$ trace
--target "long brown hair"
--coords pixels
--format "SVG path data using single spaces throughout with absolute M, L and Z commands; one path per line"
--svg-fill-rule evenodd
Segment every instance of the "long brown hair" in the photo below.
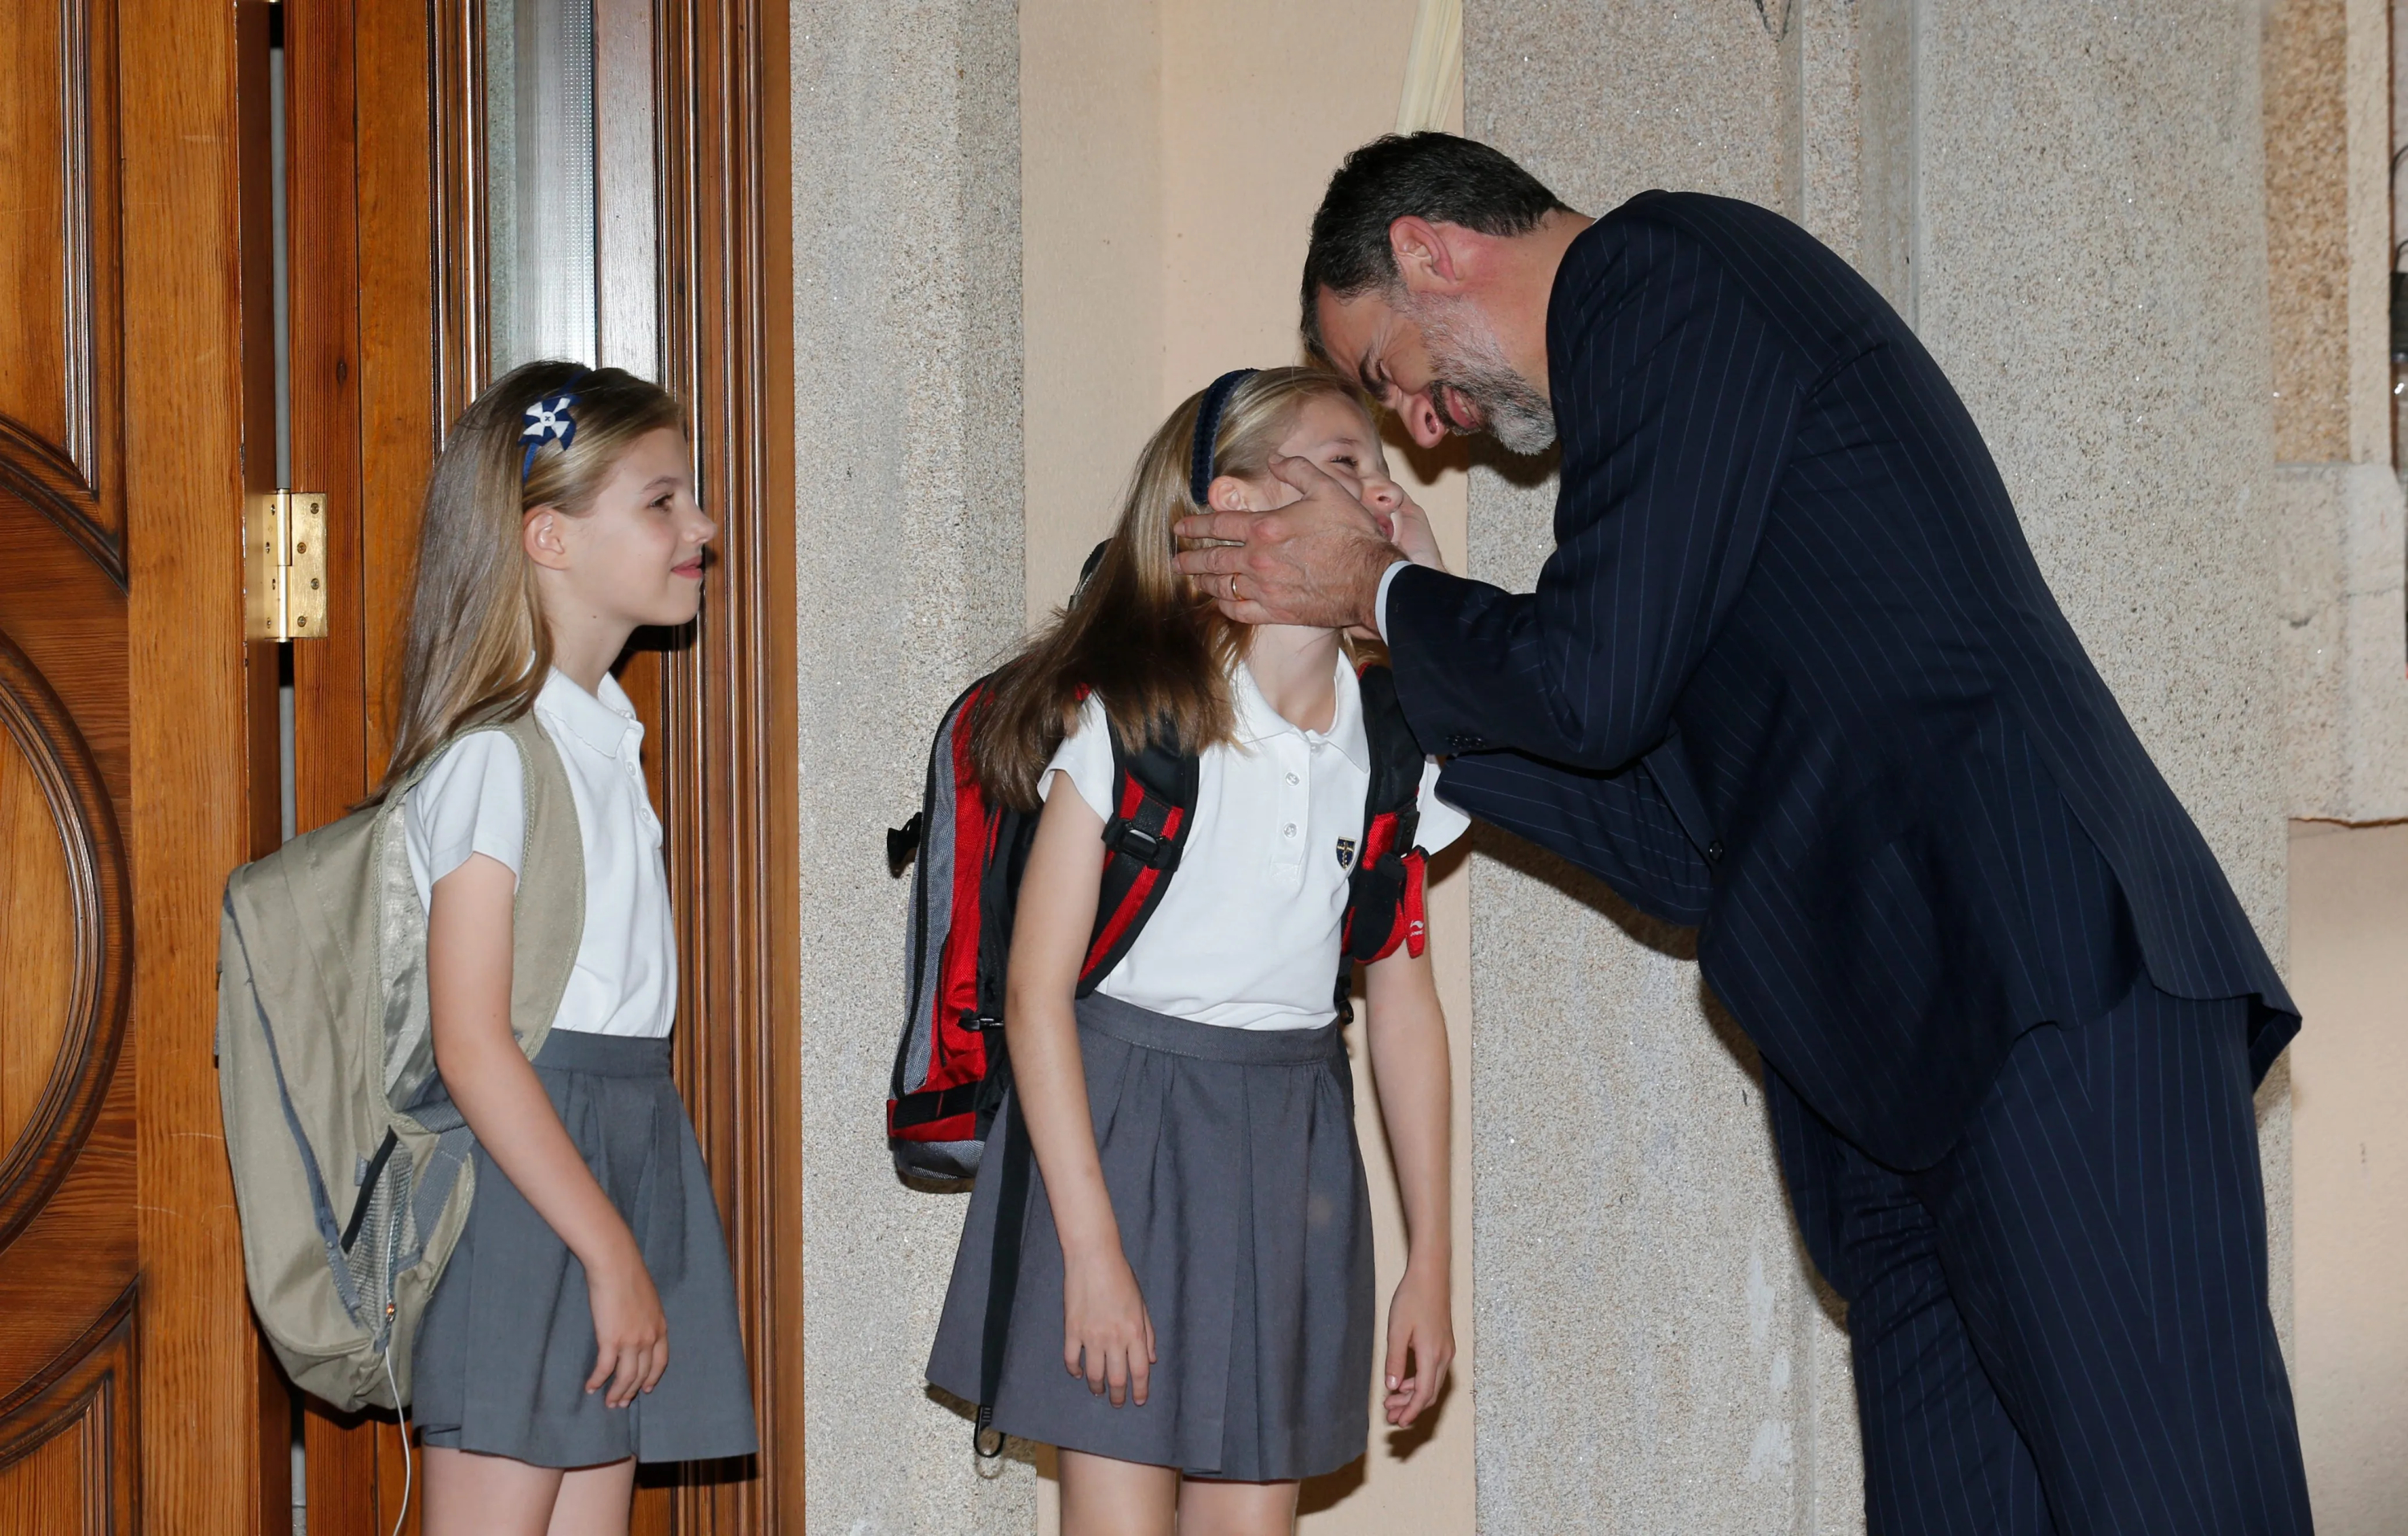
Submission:
M 1190 753 L 1233 740 L 1236 717 L 1227 677 L 1247 645 L 1248 627 L 1225 617 L 1196 581 L 1173 567 L 1174 549 L 1191 546 L 1171 532 L 1177 520 L 1204 510 L 1190 496 L 1189 467 L 1202 391 L 1176 408 L 1140 454 L 1115 530 L 1081 594 L 996 674 L 971 737 L 973 760 L 985 791 L 1005 804 L 1034 810 L 1041 772 L 1073 725 L 1085 692 L 1098 694 L 1114 730 L 1134 749 L 1169 739 Z M 1337 397 L 1362 408 L 1347 382 L 1319 368 L 1282 367 L 1257 371 L 1230 392 L 1214 436 L 1215 472 L 1251 478 L 1267 476 L 1270 460 L 1310 398 Z
M 393 757 L 372 800 L 380 798 L 466 725 L 515 719 L 531 706 L 551 670 L 552 638 L 542 617 L 535 570 L 521 543 L 524 516 L 540 506 L 575 517 L 588 512 L 625 447 L 653 429 L 685 426 L 685 413 L 673 395 L 616 367 L 588 371 L 570 362 L 544 361 L 523 365 L 492 384 L 457 420 L 437 462 L 425 494 L 403 667 L 400 709 Z M 573 391 L 571 445 L 544 442 L 528 464 L 520 436 L 530 405 Z

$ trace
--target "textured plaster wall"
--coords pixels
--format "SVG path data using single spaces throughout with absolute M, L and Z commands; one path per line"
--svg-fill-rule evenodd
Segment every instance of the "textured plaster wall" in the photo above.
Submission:
M 2391 442 L 2385 294 L 2394 241 L 2408 235 L 2408 204 L 2389 195 L 2387 153 L 2408 137 L 2408 5 L 2372 0 L 2289 0 L 2268 16 L 2266 122 L 2277 384 L 2340 401 L 2345 451 L 2277 467 L 2285 542 L 2280 630 L 2291 676 L 2290 762 L 2294 814 L 2367 823 L 2408 815 L 2408 681 L 2403 681 L 2403 525 Z M 2294 823 L 2291 845 L 2292 983 L 2308 1022 L 2293 1051 L 2298 1343 L 2294 1382 L 2310 1484 L 2321 1530 L 2357 1536 L 2398 1529 L 2408 1429 L 2408 1342 L 2397 1302 L 2408 1245 L 2401 1029 L 2408 925 L 2408 825 Z M 2286 262 L 2286 222 L 2319 231 L 2317 267 Z M 2344 295 L 2287 317 L 2281 306 L 2286 288 Z M 2279 434 L 2285 458 L 2310 457 Z
M 1484 830 L 1473 868 L 1475 1316 L 1482 1352 L 1477 1456 L 1479 1529 L 1489 1534 L 1650 1530 L 1842 1532 L 1863 1527 L 1858 1456 L 1845 1336 L 1803 1260 L 1774 1169 L 1754 1051 L 1700 992 L 1691 933 L 1651 923 L 1593 882 L 1511 840 Z M 1473 2 L 1465 8 L 1467 129 L 1520 158 L 1577 208 L 1599 212 L 1653 185 L 1709 190 L 1799 212 L 1842 249 L 1862 245 L 1856 34 L 1847 7 L 1802 0 L 1787 27 L 1727 0 L 1605 8 Z M 1502 460 L 1474 465 L 1470 502 L 1472 574 L 1526 590 L 1549 550 L 1553 481 Z
M 2292 985 L 2313 1024 L 2291 1051 L 2297 1100 L 2298 1316 L 2295 1381 L 2304 1454 L 2318 1528 L 2327 1536 L 2395 1536 L 2408 1503 L 2408 1311 L 2400 1306 L 2401 1270 L 2408 1257 L 2408 824 L 2359 829 L 2298 822 L 2292 835 L 2290 885 L 2294 934 Z
M 2141 735 L 2223 859 L 2244 903 L 2278 955 L 2284 940 L 2285 683 L 2272 626 L 2278 580 L 2256 8 L 2226 4 L 2031 11 L 1953 0 L 1686 1 L 1612 10 L 1474 3 L 1466 15 L 1466 95 L 1469 130 L 1522 157 L 1577 206 L 1598 212 L 1649 185 L 1688 186 L 1779 207 L 1850 256 L 1918 326 L 1982 423 L 2052 584 Z M 1479 1431 L 1480 1514 L 1484 1531 L 1851 1529 L 1861 1527 L 1860 1469 L 1843 1336 L 1800 1258 L 1770 1156 L 1755 1064 L 1742 1038 L 1700 994 L 1688 934 L 1660 929 L 1528 849 L 1491 837 L 1474 870 L 1476 1308 L 1484 1357 Z M 1525 585 L 1547 550 L 1552 486 L 1505 465 L 1474 470 L 1470 535 L 1477 575 Z M 2261 1104 L 2281 1316 L 2289 1312 L 2287 1098 L 2279 1076 Z
M 902 1008 L 904 885 L 886 873 L 882 832 L 915 810 L 928 734 L 953 694 L 1019 631 L 1022 603 L 1018 120 L 1015 7 L 1005 0 L 796 0 L 792 12 L 800 798 L 802 890 L 806 1473 L 813 1529 L 864 1535 L 1027 1532 L 1034 1525 L 1035 1481 L 1025 1459 L 974 1465 L 968 1421 L 928 1396 L 920 1376 L 962 1218 L 960 1199 L 908 1190 L 893 1175 L 879 1119 Z

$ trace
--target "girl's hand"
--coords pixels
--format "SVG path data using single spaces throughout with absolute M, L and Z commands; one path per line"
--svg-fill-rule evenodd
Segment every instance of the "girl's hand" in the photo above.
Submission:
M 1392 540 L 1409 560 L 1415 564 L 1444 571 L 1447 567 L 1439 548 L 1426 513 L 1408 496 L 1401 496 L 1401 500 L 1394 510 L 1383 515 Z
M 609 1383 L 606 1402 L 611 1409 L 628 1407 L 639 1392 L 649 1393 L 665 1371 L 670 1357 L 665 1314 L 655 1288 L 630 1233 L 607 1259 L 587 1266 L 588 1287 L 597 1348 L 595 1367 L 584 1385 L 588 1394 Z
M 1151 1366 L 1156 1358 L 1154 1329 L 1132 1270 L 1116 1242 L 1107 1256 L 1080 1258 L 1066 1255 L 1064 1364 L 1071 1375 L 1083 1377 L 1094 1394 L 1109 1393 L 1113 1407 L 1131 1401 L 1141 1406 L 1147 1400 Z
M 1388 1344 L 1384 1374 L 1386 1421 L 1394 1427 L 1410 1427 L 1440 1393 L 1455 1353 L 1448 1279 L 1442 1270 L 1410 1264 L 1392 1301 L 1388 1325 Z

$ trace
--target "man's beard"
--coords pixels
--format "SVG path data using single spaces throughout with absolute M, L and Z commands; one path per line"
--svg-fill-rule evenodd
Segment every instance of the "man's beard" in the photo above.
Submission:
M 1540 453 L 1555 442 L 1557 430 L 1550 400 L 1512 367 L 1487 318 L 1467 302 L 1426 302 L 1415 316 L 1435 374 L 1428 392 L 1449 431 L 1462 433 L 1470 430 L 1454 421 L 1442 402 L 1449 393 L 1466 398 L 1479 409 L 1486 432 L 1509 452 L 1525 455 Z

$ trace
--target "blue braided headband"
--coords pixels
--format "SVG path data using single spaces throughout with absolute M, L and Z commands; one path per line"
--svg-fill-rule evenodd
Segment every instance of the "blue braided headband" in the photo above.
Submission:
M 1190 489 L 1192 499 L 1198 508 L 1208 507 L 1209 487 L 1214 476 L 1215 445 L 1222 416 L 1228 399 L 1236 387 L 1259 370 L 1241 367 L 1223 374 L 1207 388 L 1197 414 L 1191 457 Z
M 591 370 L 580 368 L 567 380 L 562 393 L 538 398 L 525 407 L 520 441 L 525 445 L 522 465 L 522 484 L 530 474 L 536 455 L 547 442 L 556 441 L 565 453 L 574 440 L 576 423 L 570 409 L 580 397 L 573 387 L 590 375 Z

